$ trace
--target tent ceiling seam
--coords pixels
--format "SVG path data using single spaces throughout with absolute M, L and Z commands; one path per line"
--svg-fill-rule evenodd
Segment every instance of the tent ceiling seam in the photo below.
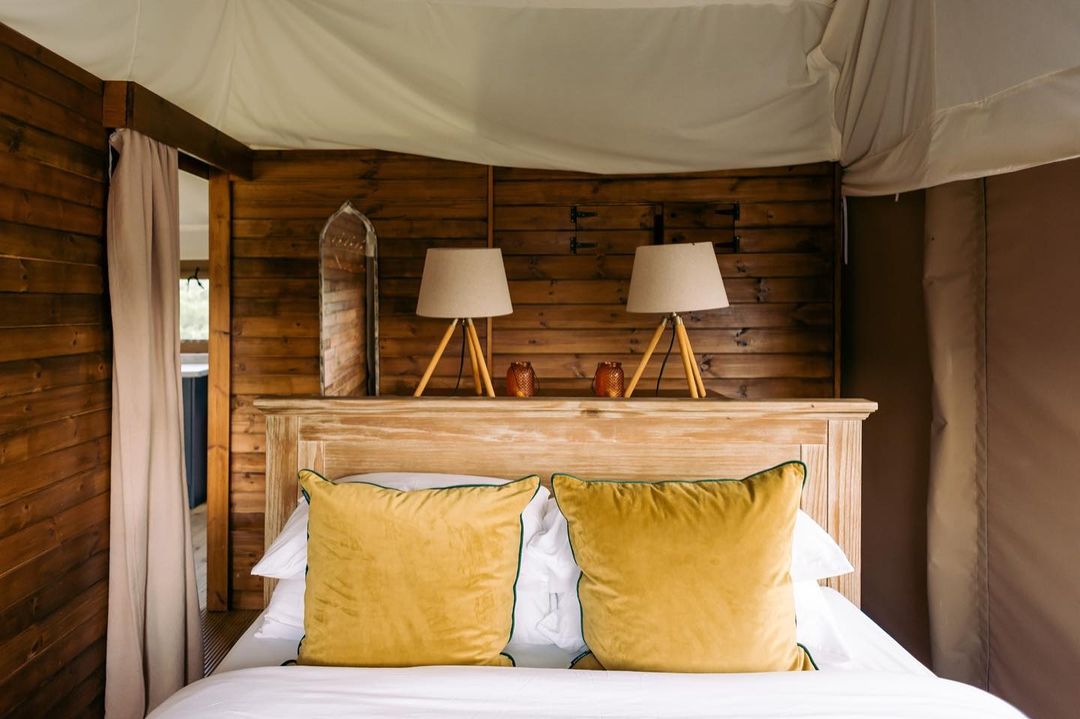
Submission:
M 225 129 L 233 101 L 233 89 L 235 82 L 235 74 L 236 58 L 240 41 L 240 33 L 234 29 L 231 34 L 232 44 L 226 74 L 226 83 L 224 98 L 215 127 L 228 134 Z M 236 0 L 227 0 L 226 12 L 229 16 L 229 21 L 233 24 L 234 28 L 238 27 L 238 10 L 236 6 Z
M 143 0 L 136 0 L 136 7 L 135 17 L 133 25 L 133 34 L 128 64 L 125 74 L 125 79 L 131 80 L 135 79 L 134 74 L 135 60 L 139 43 L 140 30 Z

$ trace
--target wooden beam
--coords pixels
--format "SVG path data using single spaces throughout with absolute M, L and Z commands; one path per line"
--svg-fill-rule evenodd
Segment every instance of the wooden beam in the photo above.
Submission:
M 129 81 L 105 81 L 102 111 L 103 124 L 107 127 L 132 129 L 199 159 L 212 166 L 246 179 L 252 179 L 253 154 L 250 148 L 140 85 Z
M 495 188 L 494 177 L 494 166 L 488 165 L 487 170 L 487 203 L 486 207 L 487 229 L 487 247 L 491 248 L 495 247 L 494 238 L 494 192 Z M 494 373 L 495 369 L 493 363 L 493 319 L 489 316 L 486 320 L 485 332 L 486 336 L 486 364 Z
M 842 308 L 842 271 L 847 259 L 845 254 L 847 225 L 843 208 L 842 185 L 842 169 L 840 163 L 834 163 L 833 168 L 834 177 L 833 190 L 834 195 L 833 202 L 834 217 L 833 222 L 834 245 L 833 288 L 833 326 L 834 330 L 833 347 L 833 397 L 842 397 L 842 334 L 843 317 Z
M 199 177 L 203 179 L 209 179 L 211 173 L 214 168 L 199 159 L 180 151 L 178 154 L 178 168 L 179 170 Z
M 231 298 L 231 190 L 228 174 L 216 170 L 210 175 L 209 198 L 209 263 L 212 280 L 210 290 L 207 456 L 207 608 L 212 611 L 221 611 L 229 609 L 229 558 L 230 424 Z

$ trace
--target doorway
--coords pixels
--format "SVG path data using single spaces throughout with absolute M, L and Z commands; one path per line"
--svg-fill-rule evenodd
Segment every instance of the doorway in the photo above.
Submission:
M 191 172 L 181 171 L 179 175 L 180 265 L 179 289 L 182 395 L 184 414 L 184 454 L 194 560 L 200 611 L 207 609 L 207 421 L 209 353 L 209 302 L 210 292 L 209 253 L 209 183 L 207 178 Z

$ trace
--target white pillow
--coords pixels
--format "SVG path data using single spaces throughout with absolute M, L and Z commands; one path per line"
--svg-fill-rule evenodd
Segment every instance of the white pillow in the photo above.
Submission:
M 306 560 L 308 503 L 301 498 L 297 506 L 277 537 L 251 571 L 251 575 L 282 579 L 292 578 L 303 575 L 306 568 Z
M 793 540 L 791 575 L 792 581 L 796 582 L 821 579 L 848 574 L 855 570 L 843 551 L 827 531 L 803 511 L 798 510 Z
M 278 639 L 292 639 L 298 641 L 303 638 L 304 596 L 306 585 L 306 578 L 302 576 L 279 580 L 273 592 L 260 626 L 253 635 L 257 638 Z
M 551 591 L 555 593 L 556 615 L 546 617 L 539 625 L 540 631 L 548 640 L 567 651 L 578 651 L 584 649 L 581 626 L 581 611 L 577 595 L 577 584 L 580 574 L 570 546 L 566 519 L 554 503 L 546 515 L 544 529 L 530 544 L 537 559 L 542 562 L 551 576 L 550 583 Z M 793 583 L 810 582 L 851 572 L 853 568 L 841 549 L 827 532 L 808 515 L 799 509 L 794 531 L 791 575 Z
M 282 531 L 252 570 L 253 575 L 280 579 L 271 597 L 263 623 L 255 636 L 300 639 L 303 635 L 303 600 L 306 566 L 308 503 L 301 499 Z M 542 557 L 539 562 L 529 548 L 536 535 L 540 533 L 551 502 L 548 490 L 541 486 L 536 495 L 522 513 L 522 553 L 518 579 L 515 585 L 515 599 L 513 642 L 520 644 L 549 644 L 548 638 L 536 627 L 555 609 L 549 586 L 549 575 Z M 465 484 L 503 484 L 509 480 L 495 478 L 431 473 L 372 473 L 343 477 L 337 482 L 366 482 L 405 491 L 439 488 Z
M 837 622 L 817 581 L 810 580 L 793 582 L 797 626 L 796 631 L 796 640 L 805 646 L 818 666 L 826 665 L 833 666 L 847 662 L 852 658 L 848 647 L 842 636 Z
M 308 503 L 301 498 L 296 508 L 278 536 L 251 571 L 252 575 L 282 579 L 300 576 L 306 569 Z M 442 488 L 466 484 L 503 484 L 510 480 L 496 478 L 430 473 L 385 472 L 345 476 L 336 482 L 365 482 L 403 491 Z M 522 513 L 523 545 L 527 545 L 542 528 L 550 493 L 542 485 L 533 499 Z

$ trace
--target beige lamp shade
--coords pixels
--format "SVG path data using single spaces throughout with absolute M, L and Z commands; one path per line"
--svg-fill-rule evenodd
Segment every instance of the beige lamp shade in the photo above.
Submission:
M 636 250 L 626 310 L 633 313 L 675 313 L 728 307 L 729 303 L 712 243 L 681 243 L 639 246 Z
M 427 250 L 416 312 L 420 316 L 440 318 L 473 318 L 506 315 L 513 312 L 501 250 L 497 248 L 432 248 Z

